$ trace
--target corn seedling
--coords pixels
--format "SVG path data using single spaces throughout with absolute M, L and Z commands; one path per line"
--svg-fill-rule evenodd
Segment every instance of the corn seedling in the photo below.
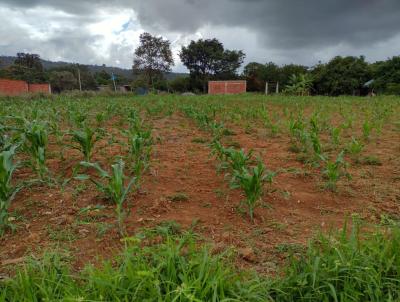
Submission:
M 320 132 L 321 128 L 319 124 L 318 116 L 315 112 L 311 117 L 310 119 L 310 123 L 311 131 L 317 134 Z
M 35 171 L 37 171 L 42 181 L 45 177 L 48 171 L 46 165 L 46 152 L 48 141 L 47 124 L 35 120 L 31 122 L 26 122 L 22 133 L 23 149 L 25 151 L 32 157 L 31 161 L 31 165 Z
M 225 129 L 224 125 L 215 121 L 214 121 L 209 124 L 209 126 L 210 130 L 215 140 L 216 139 L 220 139 L 224 135 Z
M 305 126 L 301 117 L 299 117 L 295 120 L 293 116 L 291 114 L 288 123 L 289 131 L 291 138 L 295 138 L 298 137 L 298 133 L 303 131 L 305 128 Z
M 226 156 L 226 161 L 229 169 L 234 172 L 235 171 L 240 171 L 251 163 L 253 151 L 251 150 L 246 155 L 246 153 L 243 149 L 239 150 L 239 151 L 232 148 L 229 148 L 225 150 Z
M 152 143 L 151 139 L 150 130 L 145 132 L 139 132 L 135 134 L 128 137 L 129 151 L 129 156 L 133 163 L 133 169 L 135 174 L 139 177 L 143 171 L 147 168 L 149 161 L 151 153 L 151 145 Z
M 12 184 L 12 180 L 13 174 L 17 168 L 18 164 L 14 163 L 13 159 L 17 146 L 13 146 L 8 150 L 0 152 L 0 237 L 3 235 L 6 228 L 11 227 L 9 220 L 9 214 L 8 210 L 10 205 L 16 194 L 21 188 L 21 186 L 16 186 Z
M 371 132 L 373 128 L 373 125 L 367 120 L 363 123 L 362 127 L 363 135 L 364 140 L 367 141 L 369 140 Z
M 131 109 L 128 114 L 128 121 L 131 131 L 137 131 L 141 129 L 142 127 L 142 122 L 139 114 L 136 109 Z
M 86 112 L 81 112 L 79 108 L 78 110 L 77 108 L 69 111 L 70 120 L 73 124 L 74 125 L 79 128 L 83 127 L 86 120 L 87 120 L 87 116 Z
M 259 160 L 258 164 L 249 171 L 248 169 L 244 167 L 240 170 L 235 170 L 232 183 L 232 188 L 239 188 L 243 190 L 246 197 L 245 201 L 251 221 L 254 221 L 254 211 L 263 193 L 263 185 L 267 182 L 272 183 L 275 173 L 271 172 L 267 172 L 263 163 Z
M 215 155 L 219 161 L 222 162 L 226 161 L 227 151 L 227 149 L 223 146 L 219 140 L 215 139 L 210 145 L 210 146 L 212 149 L 211 153 L 214 157 Z
M 346 176 L 349 180 L 351 177 L 350 175 L 346 170 L 347 165 L 344 158 L 344 151 L 343 151 L 341 152 L 340 152 L 335 161 L 331 161 L 323 157 L 320 158 L 325 162 L 325 166 L 322 172 L 324 176 L 327 180 L 326 188 L 333 191 L 336 191 L 337 187 L 337 183 L 339 179 L 343 176 Z
M 352 138 L 352 139 L 348 146 L 346 150 L 353 158 L 357 158 L 363 150 L 364 146 L 363 144 L 353 137 Z
M 317 132 L 311 132 L 310 138 L 312 145 L 314 153 L 317 159 L 318 158 L 322 155 L 322 148 L 319 137 Z
M 104 112 L 101 112 L 97 113 L 95 117 L 96 121 L 98 127 L 101 127 L 104 122 L 106 118 L 106 113 Z
M 116 205 L 116 213 L 118 222 L 118 226 L 122 236 L 123 232 L 123 205 L 130 190 L 132 186 L 136 181 L 136 177 L 132 177 L 126 187 L 124 183 L 126 178 L 123 171 L 125 164 L 122 160 L 120 160 L 111 166 L 111 174 L 106 171 L 102 169 L 98 163 L 80 162 L 81 166 L 94 169 L 97 173 L 99 177 L 92 177 L 88 175 L 78 175 L 75 179 L 84 180 L 89 180 L 94 183 L 98 190 L 101 192 Z
M 95 144 L 101 137 L 98 132 L 98 131 L 93 129 L 88 126 L 85 126 L 83 130 L 76 130 L 72 131 L 69 133 L 72 138 L 72 142 L 76 144 L 74 145 L 69 145 L 73 148 L 78 150 L 82 152 L 85 161 L 90 161 L 91 157 Z
M 338 147 L 340 143 L 340 139 L 341 129 L 340 127 L 332 127 L 331 130 L 330 135 L 331 133 L 331 140 L 332 144 L 336 147 Z

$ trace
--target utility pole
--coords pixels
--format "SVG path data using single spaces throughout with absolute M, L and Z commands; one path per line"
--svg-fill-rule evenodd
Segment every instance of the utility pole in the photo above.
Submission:
M 116 92 L 116 88 L 115 77 L 113 73 L 113 71 L 111 76 L 113 83 L 115 93 Z
M 265 89 L 265 94 L 268 95 L 268 90 L 269 86 L 268 88 L 268 82 L 266 82 Z
M 276 94 L 280 93 L 279 92 L 279 82 L 277 82 L 276 87 Z
M 82 91 L 82 86 L 81 81 L 80 70 L 78 66 L 78 78 L 79 86 L 79 90 Z

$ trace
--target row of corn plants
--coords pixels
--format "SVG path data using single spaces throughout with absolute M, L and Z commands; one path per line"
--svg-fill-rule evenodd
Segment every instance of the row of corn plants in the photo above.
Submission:
M 128 129 L 122 131 L 123 135 L 127 137 L 127 143 L 123 144 L 128 147 L 127 157 L 125 158 L 129 164 L 130 176 L 125 175 L 124 170 L 126 164 L 122 157 L 116 159 L 115 163 L 111 165 L 111 173 L 103 169 L 99 163 L 93 163 L 88 160 L 80 163 L 81 168 L 90 169 L 95 171 L 96 175 L 81 174 L 74 178 L 83 181 L 90 180 L 99 191 L 105 195 L 105 197 L 114 203 L 118 224 L 118 228 L 122 236 L 126 233 L 123 223 L 124 218 L 126 214 L 124 211 L 124 204 L 126 203 L 127 197 L 132 188 L 138 189 L 140 184 L 141 180 L 143 174 L 149 166 L 152 147 L 153 142 L 151 134 L 151 129 L 145 126 L 137 111 L 132 109 L 126 119 L 128 123 Z M 93 135 L 94 131 L 89 133 Z
M 215 110 L 212 118 L 208 114 L 191 106 L 181 108 L 184 113 L 195 120 L 201 129 L 210 131 L 213 136 L 213 140 L 210 146 L 212 150 L 211 153 L 219 160 L 220 164 L 219 168 L 227 172 L 226 176 L 230 175 L 230 185 L 232 189 L 241 189 L 245 196 L 244 202 L 247 206 L 248 214 L 252 222 L 254 222 L 254 210 L 259 204 L 263 193 L 264 185 L 267 183 L 271 184 L 276 173 L 267 170 L 261 159 L 254 160 L 252 152 L 246 153 L 243 149 L 237 150 L 231 147 L 226 149 L 220 141 L 225 134 L 230 132 L 223 124 L 218 122 L 214 119 L 215 115 Z
M 2 188 L 0 210 L 0 234 L 13 227 L 9 219 L 9 209 L 12 201 L 17 193 L 24 187 L 35 184 L 44 185 L 66 184 L 70 180 L 60 179 L 60 184 L 53 173 L 47 166 L 49 144 L 56 142 L 60 150 L 61 160 L 65 160 L 63 154 L 66 149 L 76 149 L 82 154 L 82 162 L 77 166 L 73 166 L 73 174 L 79 173 L 79 170 L 93 169 L 98 177 L 90 177 L 85 173 L 76 178 L 81 179 L 90 179 L 102 193 L 116 204 L 119 229 L 122 230 L 123 212 L 123 204 L 131 188 L 139 188 L 143 173 L 148 169 L 153 142 L 150 127 L 144 124 L 137 110 L 131 109 L 127 115 L 123 106 L 109 105 L 101 115 L 96 114 L 95 118 L 96 124 L 91 123 L 90 107 L 85 104 L 67 103 L 63 109 L 56 109 L 45 111 L 38 104 L 21 111 L 21 115 L 17 116 L 9 112 L 0 116 L 0 138 L 2 173 Z M 112 143 L 117 142 L 127 149 L 126 156 L 117 156 L 109 169 L 102 168 L 99 163 L 93 162 L 93 155 L 95 150 L 99 150 L 96 146 L 99 141 L 107 138 Z M 128 125 L 125 130 L 120 131 L 126 139 L 118 141 L 113 137 L 114 133 L 107 133 L 102 127 L 107 120 L 115 116 L 121 116 L 121 126 Z M 22 181 L 15 179 L 15 171 L 29 167 L 37 174 L 37 178 Z M 132 177 L 125 176 L 123 170 L 127 166 Z M 71 130 L 62 130 L 62 124 L 70 124 Z M 125 186 L 125 180 L 129 178 L 128 184 Z

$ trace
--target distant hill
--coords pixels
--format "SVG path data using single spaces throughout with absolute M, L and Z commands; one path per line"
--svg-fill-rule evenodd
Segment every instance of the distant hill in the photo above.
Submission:
M 134 79 L 134 74 L 133 76 L 132 70 L 115 67 L 111 67 L 103 65 L 104 66 L 98 65 L 90 65 L 80 64 L 87 66 L 89 70 L 93 73 L 99 72 L 103 70 L 110 74 L 112 73 L 123 76 L 129 79 Z M 54 68 L 71 65 L 74 63 L 62 62 L 55 62 L 41 59 L 43 66 L 46 70 Z M 12 65 L 16 57 L 12 56 L 0 56 L 0 68 L 3 68 Z M 185 77 L 189 75 L 185 73 L 176 73 L 172 72 L 165 75 L 168 80 L 172 80 L 178 77 Z

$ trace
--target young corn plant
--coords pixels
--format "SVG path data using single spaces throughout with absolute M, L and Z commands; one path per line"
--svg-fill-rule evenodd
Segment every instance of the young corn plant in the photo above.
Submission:
M 252 160 L 253 151 L 251 150 L 246 155 L 246 153 L 243 149 L 239 150 L 236 150 L 232 148 L 229 148 L 225 150 L 226 156 L 226 160 L 227 168 L 234 172 L 235 171 L 240 171 L 244 168 L 251 164 Z
M 22 133 L 23 149 L 25 151 L 32 157 L 30 163 L 34 170 L 38 173 L 41 180 L 44 180 L 48 172 L 46 164 L 46 151 L 48 143 L 48 139 L 47 124 L 35 120 L 31 122 L 26 122 Z
M 210 145 L 211 149 L 212 149 L 211 154 L 212 155 L 216 157 L 220 162 L 225 162 L 227 157 L 227 148 L 224 147 L 218 139 L 214 139 Z
M 134 108 L 130 110 L 128 114 L 128 121 L 131 131 L 137 131 L 141 129 L 142 127 L 142 121 L 139 114 L 135 108 Z
M 7 228 L 13 228 L 9 221 L 9 207 L 11 203 L 15 196 L 22 187 L 23 186 L 13 185 L 12 180 L 13 174 L 18 167 L 18 163 L 14 163 L 13 157 L 14 157 L 17 146 L 13 146 L 8 150 L 0 152 L 0 237 L 3 235 Z
M 318 133 L 313 131 L 312 133 L 311 131 L 310 138 L 311 142 L 314 153 L 314 154 L 318 159 L 322 154 L 322 148 Z
M 209 126 L 210 130 L 214 138 L 218 140 L 221 139 L 224 134 L 224 133 L 227 129 L 225 128 L 223 124 L 215 121 L 214 121 L 209 124 Z
M 367 120 L 363 123 L 362 127 L 363 137 L 363 138 L 365 141 L 369 141 L 371 133 L 373 128 L 373 124 Z
M 277 123 L 274 124 L 271 120 L 271 123 L 265 126 L 268 128 L 269 128 L 271 136 L 274 137 L 276 137 L 279 133 L 279 124 Z
M 265 166 L 260 160 L 257 165 L 249 170 L 244 167 L 240 170 L 234 171 L 233 180 L 231 184 L 232 188 L 239 188 L 243 190 L 246 197 L 245 202 L 247 206 L 249 216 L 252 222 L 254 222 L 254 211 L 260 200 L 263 193 L 263 187 L 265 183 L 272 183 L 275 173 L 266 170 Z
M 333 146 L 336 148 L 340 145 L 340 136 L 342 129 L 339 127 L 332 127 L 330 132 L 331 136 L 331 141 Z
M 351 179 L 351 175 L 347 172 L 346 167 L 347 169 L 347 164 L 344 158 L 344 151 L 341 151 L 337 157 L 334 161 L 332 161 L 324 157 L 321 157 L 325 164 L 325 166 L 322 172 L 324 177 L 327 179 L 326 188 L 332 191 L 336 191 L 337 189 L 337 183 L 341 177 L 345 176 L 349 179 Z
M 299 152 L 307 152 L 309 139 L 309 134 L 301 117 L 300 115 L 296 120 L 295 120 L 292 115 L 290 115 L 289 124 L 289 131 L 292 147 L 291 147 L 294 151 Z
M 319 114 L 315 113 L 310 117 L 310 123 L 311 131 L 317 134 L 321 131 L 321 128 L 318 115 Z
M 310 148 L 310 140 L 311 142 L 310 136 L 311 134 L 306 130 L 308 129 L 297 129 L 295 133 L 295 140 L 292 140 L 292 143 L 295 151 L 296 150 L 299 152 L 308 153 Z
M 102 126 L 106 119 L 106 113 L 104 112 L 100 112 L 98 113 L 97 113 L 95 117 L 97 126 L 100 127 Z
M 72 122 L 72 124 L 79 128 L 84 126 L 85 122 L 86 121 L 88 116 L 87 114 L 88 113 L 80 110 L 81 109 L 75 108 L 71 110 L 70 109 L 69 114 L 70 122 Z
M 129 155 L 130 159 L 133 163 L 133 171 L 138 177 L 148 168 L 152 147 L 151 131 L 141 131 L 134 134 L 129 133 L 128 139 Z
M 357 161 L 358 161 L 359 156 L 363 150 L 364 149 L 364 145 L 359 141 L 356 138 L 352 137 L 352 139 L 348 146 L 346 150 L 352 157 L 354 159 Z
M 94 129 L 93 129 L 86 125 L 83 130 L 76 130 L 72 131 L 69 133 L 72 138 L 72 142 L 76 144 L 74 145 L 69 145 L 73 148 L 78 150 L 82 152 L 85 161 L 90 162 L 92 153 L 94 149 L 95 143 L 101 139 L 101 135 L 99 135 L 98 131 Z
M 76 179 L 81 180 L 89 180 L 94 183 L 97 189 L 101 192 L 116 205 L 116 210 L 115 208 L 118 223 L 118 227 L 122 236 L 124 234 L 123 223 L 124 216 L 123 207 L 125 201 L 127 196 L 136 180 L 136 177 L 132 177 L 129 181 L 127 185 L 125 185 L 125 181 L 126 177 L 124 174 L 124 168 L 125 164 L 121 159 L 114 164 L 111 167 L 112 172 L 110 173 L 102 169 L 98 163 L 80 162 L 81 166 L 94 169 L 98 175 L 97 177 L 93 177 L 85 174 L 76 176 Z

